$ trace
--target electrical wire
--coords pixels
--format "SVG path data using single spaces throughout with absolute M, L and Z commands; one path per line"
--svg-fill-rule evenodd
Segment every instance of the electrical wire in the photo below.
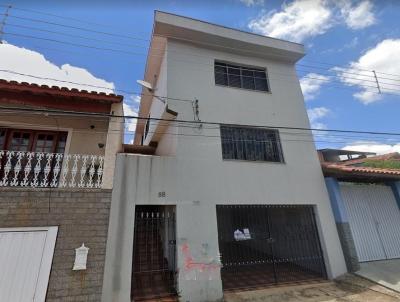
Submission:
M 102 31 L 94 30 L 86 28 L 75 26 L 53 22 L 43 20 L 39 19 L 24 17 L 15 16 L 8 13 L 7 16 L 15 19 L 24 20 L 37 23 L 42 23 L 44 24 L 67 28 L 84 31 L 87 32 L 99 34 L 115 37 L 117 37 L 129 39 L 146 41 L 147 42 L 151 40 L 144 38 L 125 35 L 115 33 L 111 33 Z M 6 15 L 4 14 L 0 14 L 1 15 Z
M 15 74 L 17 75 L 30 77 L 38 79 L 54 81 L 58 82 L 71 84 L 75 85 L 84 86 L 100 89 L 104 89 L 110 91 L 118 91 L 129 94 L 141 96 L 149 96 L 164 99 L 176 101 L 188 102 L 192 102 L 195 100 L 177 98 L 165 96 L 161 96 L 153 94 L 147 94 L 139 92 L 134 91 L 122 90 L 124 89 L 111 88 L 104 86 L 95 85 L 76 82 L 64 80 L 55 79 L 55 78 L 37 76 L 24 73 L 21 73 L 9 70 L 0 69 L 0 72 Z
M 317 131 L 330 133 L 333 132 L 345 133 L 364 134 L 378 135 L 395 136 L 400 136 L 400 132 L 389 132 L 367 131 L 352 130 L 336 129 L 323 129 L 302 127 L 288 126 L 268 125 L 246 124 L 229 123 L 208 121 L 194 121 L 190 120 L 170 119 L 158 118 L 150 117 L 148 118 L 136 116 L 122 115 L 117 115 L 101 113 L 92 113 L 77 111 L 71 111 L 63 110 L 31 108 L 12 107 L 0 106 L 0 110 L 8 110 L 24 112 L 60 113 L 67 115 L 85 116 L 89 117 L 100 116 L 114 118 L 120 118 L 142 120 L 149 120 L 169 122 L 177 122 L 195 125 L 233 126 L 240 127 L 252 127 L 256 128 L 277 129 L 293 130 L 306 131 Z
M 76 29 L 84 31 L 118 37 L 123 37 L 133 39 L 137 39 L 148 42 L 151 41 L 148 39 L 138 38 L 136 37 L 107 32 L 92 30 L 85 28 L 56 23 L 54 22 L 49 22 L 44 20 L 31 18 L 22 17 L 16 16 L 9 14 L 7 14 L 8 17 L 20 19 L 29 21 L 34 22 L 43 23 L 58 26 Z M 177 40 L 181 40 L 199 44 L 200 42 L 190 39 L 185 39 L 179 38 L 163 35 L 155 35 L 167 38 L 173 38 Z M 235 50 L 235 48 L 221 45 L 217 45 L 209 43 L 200 43 L 200 44 L 209 45 L 214 47 L 217 46 L 222 48 L 231 49 Z M 390 75 L 400 77 L 400 74 L 395 74 L 385 73 L 375 69 L 375 72 L 382 74 Z M 356 67 L 351 67 L 351 70 L 357 70 L 364 71 L 373 72 L 373 70 L 369 70 Z M 315 61 L 315 63 L 328 65 L 338 67 L 336 64 L 326 63 Z M 257 54 L 261 54 L 260 52 L 248 51 Z M 309 60 L 306 62 L 313 62 Z M 5 14 L 0 14 L 1 16 Z M 281 55 L 280 57 L 285 57 Z M 157 49 L 152 49 L 155 50 Z M 278 56 L 280 55 L 275 55 Z M 347 69 L 349 68 L 344 68 Z
M 326 79 L 304 75 L 302 78 L 325 82 L 333 82 L 343 84 L 343 81 L 349 81 L 345 84 L 352 86 L 377 89 L 377 91 L 369 91 L 378 94 L 382 94 L 382 89 L 386 95 L 388 91 L 400 92 L 400 89 L 395 89 L 387 87 L 387 85 L 396 86 L 400 86 L 400 84 L 394 84 L 380 81 L 381 87 L 381 92 L 379 92 L 379 88 L 376 86 L 362 84 L 362 82 L 371 82 L 375 83 L 375 81 L 362 79 L 358 78 L 352 78 L 344 76 L 336 77 L 340 79 L 338 80 Z M 137 53 L 118 49 L 99 47 L 96 46 L 69 42 L 47 38 L 37 37 L 29 35 L 11 33 L 7 32 L 3 32 L 4 35 L 11 35 L 26 38 L 36 39 L 48 41 L 58 43 L 87 48 L 98 50 L 102 50 L 132 55 L 146 55 L 143 53 Z M 282 75 L 292 77 L 293 75 L 284 74 L 280 73 Z M 199 62 L 188 62 L 191 63 L 199 64 Z M 177 61 L 186 62 L 184 61 L 174 59 Z M 164 55 L 154 55 L 162 57 Z M 280 74 L 275 71 L 274 74 Z M 208 64 L 207 65 L 213 66 L 215 65 Z M 231 67 L 229 68 L 233 69 L 236 67 Z M 207 64 L 201 63 L 203 65 Z M 381 85 L 385 85 L 384 87 Z
M 49 77 L 44 77 L 23 73 L 12 71 L 13 70 L 0 69 L 0 72 L 10 73 L 16 75 L 25 76 L 37 79 L 53 81 L 63 83 L 73 84 L 74 85 L 85 86 L 98 89 L 103 89 L 108 91 L 112 90 L 117 91 L 128 94 L 144 96 L 152 96 L 162 98 L 169 100 L 193 102 L 193 100 L 176 98 L 143 93 L 116 88 L 112 89 L 108 87 L 96 85 L 89 84 L 57 79 Z M 289 77 L 287 76 L 293 77 L 293 81 L 273 78 L 269 78 L 269 80 L 278 81 L 283 81 L 295 83 L 298 83 L 298 78 L 294 75 L 288 75 L 282 74 L 277 77 Z M 353 89 L 349 87 L 344 87 L 330 84 L 330 87 L 333 87 L 343 89 Z M 377 90 L 365 90 L 375 94 L 380 94 Z M 315 80 L 321 80 L 317 78 L 313 77 L 302 77 Z M 385 90 L 384 94 L 395 95 L 399 94 L 387 92 Z M 391 91 L 400 92 L 400 90 L 393 89 L 387 88 Z M 376 87 L 367 85 L 363 88 L 369 87 L 377 89 Z M 322 78 L 322 82 L 328 82 L 323 79 Z M 337 83 L 337 81 L 334 82 Z
M 318 138 L 331 139 L 331 142 L 338 142 L 338 139 L 347 140 L 369 140 L 367 141 L 376 140 L 390 142 L 394 140 L 392 138 L 384 137 L 374 137 L 363 135 L 335 134 L 318 133 L 318 131 L 314 131 L 313 136 Z M 158 121 L 156 126 L 167 126 L 171 128 L 188 129 L 199 130 L 199 125 L 189 125 L 185 123 L 175 122 L 168 122 Z M 287 136 L 303 137 L 310 138 L 310 132 L 295 132 L 286 130 L 282 130 L 278 132 Z M 202 125 L 201 132 L 209 132 L 214 130 L 219 133 L 220 129 L 220 126 L 214 126 Z M 111 124 L 120 124 L 124 125 L 124 121 L 114 121 L 107 117 L 90 117 L 93 118 L 99 118 L 103 119 L 101 123 L 107 122 Z M 81 133 L 103 133 L 108 130 L 106 128 L 102 129 L 105 131 L 100 132 L 92 130 L 81 130 L 87 128 L 74 128 L 74 132 L 78 131 Z M 24 128 L 28 126 L 32 126 L 31 124 L 23 123 L 17 123 L 13 122 L 12 126 L 15 127 L 19 126 Z M 5 115 L 0 114 L 0 117 L 9 117 L 9 115 L 16 112 L 12 110 L 9 111 L 5 110 L 1 110 L 1 112 L 9 114 Z M 67 115 L 69 119 L 87 119 L 87 117 L 81 116 L 75 116 Z M 125 125 L 125 132 L 127 134 L 131 133 L 132 135 L 136 131 L 129 130 L 127 125 Z M 61 114 L 47 114 L 46 112 L 46 116 L 55 117 L 66 116 Z M 27 112 L 28 115 L 43 115 L 43 113 Z M 120 133 L 120 130 L 113 130 L 111 129 L 107 132 L 115 132 Z M 171 135 L 175 133 L 173 133 L 166 133 Z M 62 129 L 61 128 L 58 124 L 58 128 Z

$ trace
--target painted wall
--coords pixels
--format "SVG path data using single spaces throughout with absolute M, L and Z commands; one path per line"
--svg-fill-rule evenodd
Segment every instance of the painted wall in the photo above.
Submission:
M 4 115 L 0 117 L 0 127 L 6 127 L 20 129 L 32 129 L 54 131 L 63 131 L 68 132 L 68 136 L 65 151 L 66 154 L 81 154 L 105 156 L 103 178 L 103 188 L 112 188 L 114 168 L 115 164 L 116 153 L 122 151 L 123 135 L 123 122 L 120 118 L 88 117 L 70 117 L 65 116 L 41 115 L 25 113 L 20 115 Z M 113 104 L 110 111 L 117 115 L 123 115 L 122 104 Z M 104 144 L 103 148 L 99 148 L 99 144 Z M 91 126 L 94 126 L 93 130 Z
M 279 129 L 285 163 L 250 162 L 246 161 L 228 161 L 222 160 L 221 144 L 218 126 L 211 130 L 209 125 L 204 125 L 203 129 L 179 128 L 177 150 L 178 182 L 175 189 L 168 187 L 172 192 L 165 191 L 171 200 L 184 201 L 198 200 L 202 203 L 215 204 L 234 203 L 309 204 L 316 205 L 319 220 L 325 222 L 319 226 L 328 267 L 328 272 L 331 277 L 335 277 L 345 272 L 346 268 L 337 233 L 327 192 L 311 132 Z M 204 121 L 256 125 L 310 127 L 299 82 L 293 65 L 282 61 L 240 56 L 235 54 L 202 48 L 170 40 L 168 44 L 168 96 L 184 99 L 199 99 L 200 118 Z M 214 85 L 214 59 L 246 65 L 267 68 L 271 93 L 251 91 Z M 178 118 L 186 120 L 194 119 L 191 103 L 176 102 L 170 101 L 170 108 L 178 113 Z M 143 202 L 155 202 L 153 196 Z
M 108 125 L 108 121 L 103 118 L 62 117 L 58 116 L 57 117 L 40 115 L 33 115 L 26 114 L 22 115 L 2 116 L 0 119 L 0 126 L 4 126 L 21 129 L 39 129 L 55 131 L 64 131 L 69 132 L 69 145 L 67 141 L 66 151 L 71 154 L 85 154 L 104 155 L 104 148 L 102 149 L 98 148 L 98 143 L 106 144 Z M 93 129 L 89 128 L 92 124 L 96 127 Z
M 201 128 L 178 127 L 176 135 L 169 135 L 176 139 L 176 156 L 148 156 L 128 154 L 118 155 L 115 188 L 118 180 L 124 180 L 113 193 L 109 238 L 116 242 L 108 244 L 106 269 L 109 273 L 106 278 L 102 301 L 127 301 L 132 257 L 133 212 L 135 204 L 167 204 L 176 205 L 177 215 L 177 240 L 180 296 L 182 301 L 216 301 L 222 299 L 222 287 L 219 270 L 212 265 L 204 271 L 186 271 L 183 247 L 188 246 L 196 262 L 205 263 L 217 261 L 219 255 L 216 204 L 302 204 L 315 205 L 322 246 L 329 276 L 333 279 L 347 271 L 320 165 L 310 132 L 299 134 L 288 130 L 280 130 L 283 153 L 285 163 L 234 161 L 223 161 L 218 127 L 205 125 Z M 200 118 L 204 121 L 259 125 L 310 127 L 299 83 L 297 79 L 294 66 L 281 62 L 248 57 L 191 46 L 173 41 L 168 41 L 168 66 L 167 89 L 169 98 L 199 99 Z M 218 86 L 214 85 L 214 59 L 267 68 L 269 75 L 271 93 L 258 92 Z M 175 102 L 171 100 L 168 106 L 178 113 L 178 119 L 193 120 L 193 110 L 191 102 Z M 116 261 L 123 270 L 112 269 Z M 158 198 L 160 192 L 165 192 L 165 197 Z M 285 81 L 277 74 L 286 74 Z M 117 254 L 117 242 L 122 243 Z M 130 226 L 123 230 L 128 221 Z

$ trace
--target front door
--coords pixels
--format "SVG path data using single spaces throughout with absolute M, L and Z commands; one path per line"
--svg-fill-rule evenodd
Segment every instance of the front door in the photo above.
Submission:
M 133 250 L 132 289 L 132 297 L 134 301 L 139 301 L 142 299 L 153 299 L 176 295 L 175 281 L 176 275 L 176 248 L 175 225 L 175 206 L 136 206 L 135 211 L 134 242 Z
M 272 284 L 317 279 L 326 277 L 325 267 L 319 240 L 312 206 L 299 206 L 251 205 L 217 205 L 217 211 L 219 246 L 221 256 L 222 266 L 221 273 L 224 290 L 250 288 Z

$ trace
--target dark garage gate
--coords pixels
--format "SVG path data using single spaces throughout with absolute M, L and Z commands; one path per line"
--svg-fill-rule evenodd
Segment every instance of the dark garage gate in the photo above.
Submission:
M 224 290 L 241 289 L 284 283 L 311 280 L 326 279 L 326 272 L 315 219 L 313 206 L 293 205 L 217 205 L 218 232 L 222 266 L 221 273 Z

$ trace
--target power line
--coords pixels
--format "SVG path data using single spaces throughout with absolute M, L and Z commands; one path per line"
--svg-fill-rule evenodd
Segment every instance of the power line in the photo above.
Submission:
M 94 116 L 101 116 L 113 118 L 121 118 L 141 120 L 149 120 L 169 122 L 176 123 L 176 122 L 197 125 L 210 125 L 246 127 L 280 129 L 292 130 L 307 131 L 332 132 L 344 133 L 365 134 L 377 135 L 396 136 L 400 136 L 400 133 L 396 132 L 389 132 L 367 131 L 350 130 L 336 129 L 326 129 L 310 128 L 302 127 L 261 125 L 249 124 L 226 123 L 222 122 L 202 121 L 185 120 L 173 119 L 153 118 L 153 117 L 148 118 L 136 116 L 118 115 L 98 113 L 92 113 L 76 111 L 59 110 L 51 109 L 43 109 L 14 107 L 10 107 L 0 106 L 0 110 L 11 110 L 25 112 L 59 113 L 60 114 L 81 116 L 85 116 L 89 117 Z
M 100 34 L 110 36 L 124 38 L 129 39 L 140 40 L 148 42 L 151 40 L 144 38 L 131 36 L 119 34 L 117 33 L 113 33 L 101 31 L 75 26 L 53 22 L 43 20 L 39 19 L 24 17 L 22 17 L 11 15 L 8 16 L 15 19 L 25 20 L 37 23 L 42 23 L 46 24 L 51 25 L 67 28 L 84 31 L 92 33 Z
M 5 35 L 10 35 L 41 40 L 49 41 L 73 46 L 89 48 L 97 50 L 104 50 L 113 52 L 117 52 L 132 55 L 146 55 L 143 53 L 137 53 L 118 49 L 99 47 L 90 45 L 68 42 L 54 39 L 46 38 L 14 33 L 4 32 Z M 337 83 L 343 84 L 343 81 L 349 81 L 349 82 L 353 81 L 353 83 L 346 83 L 350 85 L 377 89 L 377 86 L 366 85 L 356 82 L 364 82 L 369 80 L 364 80 L 357 78 L 352 78 L 344 76 L 338 81 L 333 81 Z M 331 80 L 305 76 L 302 78 L 308 78 L 314 80 L 325 82 L 333 82 Z M 395 89 L 387 87 L 384 87 L 383 90 L 387 90 L 391 91 L 400 92 L 400 90 Z M 400 86 L 400 85 L 396 84 L 386 83 L 386 82 L 381 84 L 396 86 Z M 188 62 L 191 63 L 200 64 L 197 62 Z M 153 55 L 162 57 L 164 55 Z M 181 60 L 177 60 L 177 61 L 185 62 Z M 376 82 L 374 81 L 368 81 L 371 82 Z M 213 66 L 215 65 L 207 64 Z M 287 76 L 292 76 L 291 74 Z M 201 64 L 204 65 L 206 64 Z
M 287 132 L 283 131 L 279 131 L 280 136 L 279 141 L 286 142 L 295 142 L 318 143 L 341 144 L 350 144 L 354 142 L 354 139 L 351 137 L 339 137 L 338 139 L 330 140 L 331 136 L 327 137 L 321 135 L 320 138 L 312 138 L 310 134 L 298 133 Z M 200 134 L 181 133 L 171 132 L 158 132 L 150 130 L 148 133 L 152 134 L 156 133 L 162 135 L 176 136 L 189 137 L 195 137 L 216 138 L 220 139 L 222 137 L 220 135 Z M 107 133 L 111 134 L 120 135 L 123 130 L 111 130 L 105 131 L 87 130 L 83 130 L 80 128 L 74 129 L 74 133 L 97 134 L 101 133 L 102 134 Z M 376 138 L 368 138 L 369 140 L 373 139 L 373 142 L 377 142 L 389 144 L 393 141 L 386 138 L 380 138 L 378 142 Z M 270 141 L 266 141 L 254 139 L 244 139 L 239 142 L 254 142 L 259 143 L 268 142 Z M 181 128 L 185 128 L 198 129 L 198 127 L 190 126 L 178 125 L 173 127 Z M 311 139 L 299 138 L 285 138 L 285 136 L 306 136 Z M 123 132 L 124 134 L 129 133 L 135 133 L 135 131 L 130 131 L 125 129 Z M 26 127 L 26 124 L 13 124 L 14 127 L 20 125 Z M 62 131 L 62 127 L 57 126 L 59 130 Z M 214 144 L 208 142 L 205 144 L 209 145 Z M 341 138 L 343 140 L 338 140 Z
M 44 40 L 52 42 L 70 45 L 78 47 L 91 48 L 91 49 L 118 52 L 126 54 L 139 55 L 147 55 L 144 53 L 139 53 L 128 51 L 122 49 L 118 49 L 99 47 L 90 45 L 75 43 L 53 39 L 15 33 L 3 33 L 5 34 L 17 36 L 34 39 Z M 359 74 L 352 72 L 347 72 L 340 69 L 341 77 L 335 76 L 343 82 L 343 80 L 351 80 L 376 83 L 376 77 L 374 71 L 370 71 L 374 75 L 367 75 Z M 103 42 L 102 40 L 90 38 L 83 36 L 67 34 L 60 32 L 47 30 L 26 26 L 11 24 L 9 25 L 13 26 L 42 31 L 50 33 L 59 34 L 72 37 L 83 38 L 94 41 Z M 358 78 L 352 78 L 347 76 L 343 76 L 343 74 L 349 74 L 356 75 L 359 77 L 368 77 L 373 80 L 362 79 Z M 127 45 L 131 47 L 143 47 L 147 49 L 148 48 L 140 45 L 134 45 L 116 42 L 115 44 Z M 309 68 L 317 68 L 322 69 L 322 68 L 301 64 L 297 65 Z M 381 82 L 381 84 L 389 85 L 394 86 L 400 86 L 400 85 L 386 82 Z M 162 57 L 164 55 L 151 54 L 151 56 L 158 56 Z M 388 80 L 395 81 L 395 79 L 383 78 Z M 386 90 L 394 90 L 389 88 L 385 87 Z M 360 86 L 360 83 L 355 83 L 353 84 Z M 368 86 L 372 88 L 376 88 L 378 87 L 372 86 Z M 328 72 L 332 72 L 331 68 Z M 314 79 L 317 80 L 324 80 L 322 79 Z M 193 63 L 199 63 L 197 62 L 190 62 Z M 308 70 L 304 72 L 309 72 Z
M 327 86 L 330 87 L 341 89 L 352 90 L 355 88 L 353 87 L 359 86 L 365 88 L 362 84 L 358 83 L 354 83 L 350 85 L 348 83 L 348 86 L 352 86 L 353 88 L 344 86 L 342 86 L 346 84 L 341 82 L 335 81 L 336 82 L 342 84 L 341 86 L 335 85 L 330 85 L 329 83 L 329 79 L 323 79 L 311 77 L 309 77 L 306 75 L 301 77 L 306 79 L 308 78 L 313 80 L 325 82 L 325 85 L 329 85 Z M 72 54 L 81 55 L 85 55 L 90 56 L 90 54 L 86 53 L 80 53 L 71 51 L 67 51 L 63 49 L 57 49 L 40 46 L 34 46 L 37 48 L 42 49 L 59 52 L 63 52 Z M 127 92 L 125 88 L 125 90 L 119 89 L 115 90 L 120 91 L 132 94 L 138 94 L 140 93 L 132 92 Z M 376 94 L 379 94 L 379 91 L 366 90 L 365 91 Z M 276 79 L 269 77 L 269 80 L 283 81 L 280 79 Z M 383 94 L 397 95 L 398 94 L 384 92 L 386 93 Z M 298 79 L 296 77 L 293 82 L 298 83 Z M 79 82 L 79 85 L 91 86 L 90 85 L 82 83 L 81 85 Z M 27 76 L 41 78 L 36 76 L 30 75 L 25 75 Z M 131 61 L 128 62 L 137 63 L 142 63 L 137 61 L 135 61 L 137 62 Z M 304 72 L 309 72 L 304 70 L 299 70 L 297 71 Z M 205 70 L 203 71 L 209 73 L 211 71 L 207 70 Z M 382 84 L 394 85 L 395 84 L 383 83 Z M 292 76 L 294 75 L 290 75 L 282 74 L 285 76 Z M 201 70 L 197 69 L 194 71 L 202 71 L 204 70 Z M 377 87 L 373 86 L 374 89 L 377 89 Z M 51 80 L 57 81 L 57 79 L 53 79 Z M 103 88 L 105 87 L 95 87 L 98 88 Z M 353 80 L 357 80 L 359 79 L 355 79 Z M 6 72 L 8 71 L 3 71 Z
M 9 5 L 4 4 L 0 4 L 0 6 L 5 7 L 12 7 L 13 10 L 17 10 L 21 11 L 30 12 L 37 14 L 60 18 L 73 21 L 91 25 L 100 26 L 106 26 L 99 23 L 92 22 L 86 21 L 76 18 L 68 17 L 54 14 L 50 13 L 46 13 L 42 11 L 40 11 L 24 8 L 16 7 L 15 5 L 7 4 Z
M 139 47 L 143 48 L 148 49 L 148 46 L 146 46 L 135 44 L 122 43 L 117 41 L 106 41 L 102 39 L 97 39 L 86 36 L 71 34 L 58 31 L 56 31 L 45 29 L 34 27 L 16 24 L 11 23 L 7 22 L 6 24 L 8 28 L 9 26 L 14 27 L 32 30 L 42 32 L 61 35 L 74 38 L 78 38 L 96 42 L 107 43 L 115 45 L 115 44 L 123 46 L 132 47 Z
M 193 102 L 194 100 L 178 98 L 171 97 L 165 96 L 161 96 L 153 94 L 146 94 L 134 91 L 131 91 L 114 88 L 111 88 L 103 86 L 88 84 L 64 80 L 55 79 L 55 78 L 37 76 L 24 73 L 21 73 L 9 70 L 0 69 L 0 72 L 10 73 L 18 75 L 30 77 L 38 79 L 47 80 L 65 83 L 82 86 L 85 86 L 100 89 L 110 90 L 117 91 L 129 94 L 137 95 L 142 96 L 150 96 L 158 98 L 176 101 L 189 102 Z
M 112 89 L 108 87 L 89 84 L 57 79 L 49 77 L 44 77 L 23 73 L 13 71 L 9 70 L 0 69 L 0 72 L 2 72 L 25 76 L 37 79 L 53 81 L 63 83 L 67 83 L 75 85 L 84 86 L 90 87 L 98 89 L 113 90 L 128 94 L 144 96 L 151 96 L 168 99 L 168 100 L 193 102 L 193 100 L 176 98 L 142 93 L 139 92 L 116 88 Z M 354 88 L 348 87 L 329 84 L 332 82 L 341 83 L 337 81 L 330 81 L 313 77 L 302 76 L 306 78 L 318 81 L 321 81 L 328 84 L 332 87 L 343 89 L 349 90 Z M 290 75 L 282 74 L 277 77 L 293 77 L 293 80 L 284 79 L 286 80 L 269 77 L 268 80 L 281 81 L 289 82 L 298 83 L 298 79 L 294 75 Z M 376 87 L 368 85 L 354 84 L 356 86 L 361 86 L 367 91 L 371 93 L 378 94 L 378 92 L 366 89 L 368 87 L 376 89 Z M 395 89 L 385 88 L 385 90 L 390 90 L 397 92 L 400 92 L 400 91 Z M 394 95 L 398 95 L 398 94 L 387 92 L 385 91 L 384 94 Z
M 85 28 L 67 25 L 53 22 L 49 22 L 44 20 L 24 17 L 15 16 L 9 15 L 9 17 L 35 22 L 48 24 L 80 30 L 101 34 L 110 36 L 121 37 L 132 39 L 136 39 L 149 42 L 151 40 L 136 37 L 107 32 L 93 30 Z M 198 41 L 190 39 L 185 39 L 173 37 L 175 39 L 179 40 L 188 41 L 194 43 L 213 46 L 213 47 L 217 46 L 222 48 L 231 49 L 237 49 L 235 48 L 221 45 L 217 45 L 209 43 L 203 43 L 205 42 L 199 43 Z M 369 72 L 373 72 L 373 70 L 369 70 L 356 67 L 345 67 L 344 69 L 348 70 L 349 69 L 353 70 L 357 70 Z M 340 67 L 334 64 L 315 61 L 314 63 L 327 65 L 329 66 Z M 400 77 L 400 75 L 392 74 L 376 71 L 378 73 L 383 74 Z M 257 54 L 262 54 L 259 52 L 247 50 L 245 51 Z M 162 35 L 156 35 L 162 37 L 171 38 L 170 36 Z M 313 62 L 309 60 L 303 60 L 306 62 Z M 275 54 L 274 56 L 280 56 Z M 280 57 L 285 57 L 281 55 Z M 157 49 L 152 49 L 155 50 Z M 161 50 L 163 49 L 158 49 Z
M 4 35 L 8 35 L 20 37 L 33 39 L 42 40 L 53 42 L 61 44 L 87 48 L 98 50 L 103 50 L 113 52 L 123 53 L 129 55 L 147 55 L 143 53 L 137 53 L 120 49 L 107 48 L 103 47 L 99 47 L 91 45 L 77 43 L 64 41 L 55 39 L 40 37 L 33 36 L 29 35 L 15 33 L 7 32 L 3 32 Z M 162 57 L 162 54 L 158 56 Z
M 357 86 L 365 88 L 370 88 L 377 89 L 377 87 L 369 85 L 362 84 L 359 82 L 371 82 L 375 83 L 375 81 L 364 80 L 359 78 L 352 78 L 345 76 L 340 77 L 336 76 L 336 78 L 339 78 L 339 81 L 335 81 L 331 79 L 324 79 L 307 76 L 302 77 L 306 79 L 311 79 L 316 81 L 329 82 L 327 83 L 334 82 L 341 84 L 346 84 L 350 86 Z M 142 53 L 135 53 L 119 49 L 105 48 L 88 45 L 81 44 L 68 42 L 52 39 L 37 37 L 28 35 L 24 35 L 12 33 L 4 33 L 7 34 L 14 35 L 28 38 L 39 39 L 54 42 L 65 44 L 73 45 L 73 46 L 90 48 L 98 50 L 103 50 L 117 52 L 121 52 L 127 54 L 146 55 Z M 395 89 L 387 87 L 386 85 L 395 86 L 400 86 L 400 85 L 386 82 L 380 82 L 385 85 L 384 90 L 387 95 L 387 90 L 396 92 L 400 92 L 400 90 Z M 378 94 L 378 91 L 372 91 L 368 90 L 366 91 Z M 299 70 L 302 72 L 307 72 L 309 71 Z M 80 38 L 84 38 L 83 36 L 79 36 Z M 366 75 L 358 75 L 361 76 L 368 76 Z M 388 79 L 393 81 L 395 79 Z M 83 84 L 77 84 L 80 85 L 85 85 Z M 195 61 L 191 63 L 196 63 Z M 100 41 L 95 39 L 93 40 Z

